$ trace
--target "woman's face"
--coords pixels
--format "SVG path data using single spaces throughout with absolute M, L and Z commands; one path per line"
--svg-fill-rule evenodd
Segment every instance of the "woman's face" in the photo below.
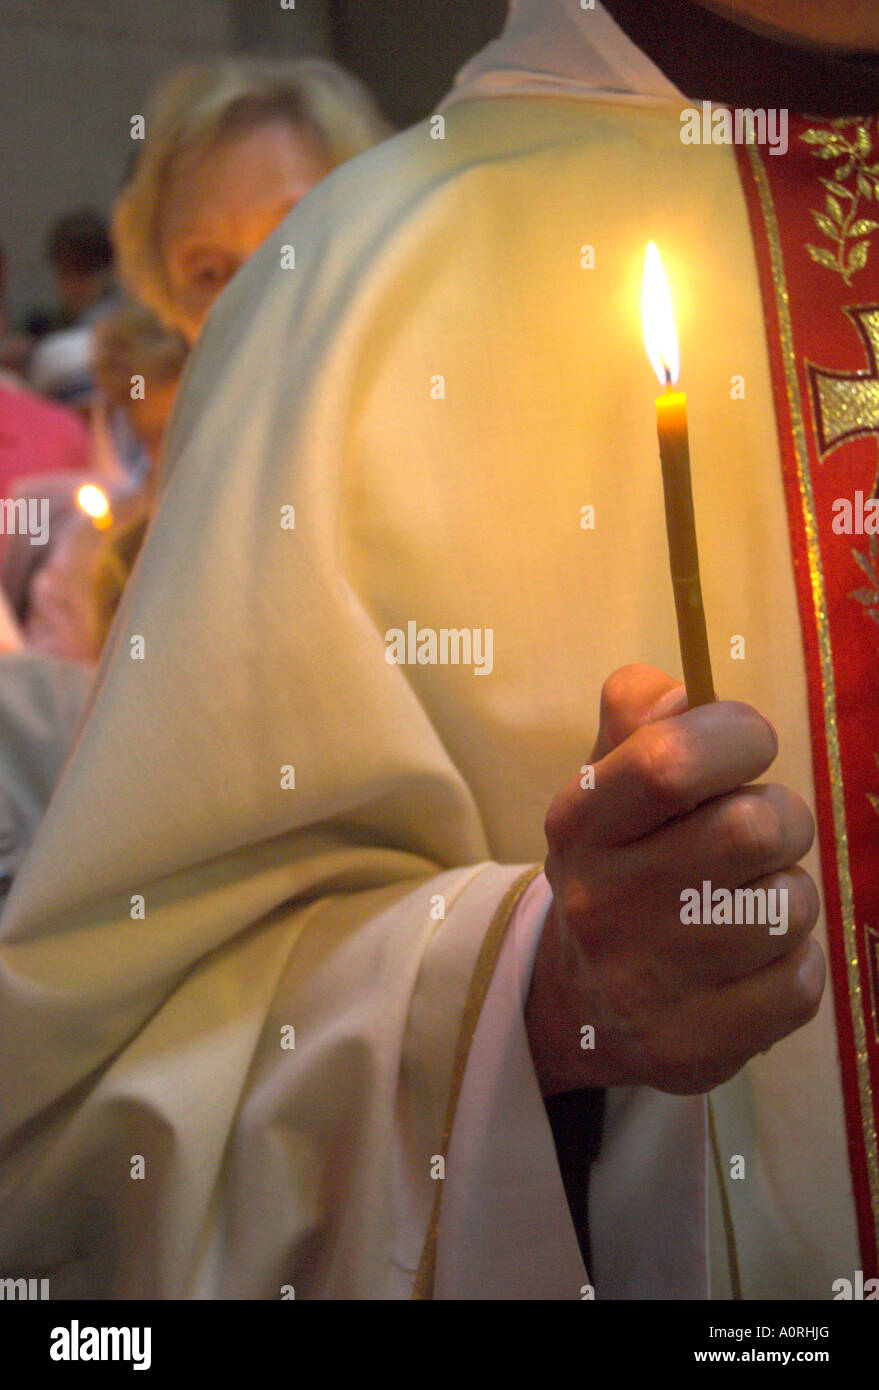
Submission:
M 277 118 L 229 139 L 196 159 L 182 162 L 173 174 L 166 191 L 159 231 L 160 247 L 177 310 L 180 328 L 190 343 L 194 342 L 215 299 L 239 268 L 264 241 L 301 197 L 333 168 L 323 143 L 306 127 L 297 127 Z

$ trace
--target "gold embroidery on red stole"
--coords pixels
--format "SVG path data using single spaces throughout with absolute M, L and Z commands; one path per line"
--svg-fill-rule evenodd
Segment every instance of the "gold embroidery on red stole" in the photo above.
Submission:
M 844 793 L 836 709 L 835 684 L 814 498 L 808 462 L 808 450 L 798 387 L 788 291 L 775 211 L 768 179 L 758 148 L 751 146 L 747 150 L 759 195 L 770 255 L 788 403 L 794 435 L 794 449 L 819 652 L 830 787 L 850 1010 L 854 1039 L 859 1106 L 871 1201 L 874 1212 L 879 1212 L 879 1157 L 867 1052 L 867 1024 L 860 978 L 852 883 L 849 862 Z

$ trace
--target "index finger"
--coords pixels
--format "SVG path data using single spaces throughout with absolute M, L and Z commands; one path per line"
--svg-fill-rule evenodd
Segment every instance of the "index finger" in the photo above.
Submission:
M 625 844 L 646 836 L 668 822 L 687 814 L 705 801 L 730 792 L 762 775 L 776 758 L 778 744 L 774 730 L 758 711 L 743 703 L 727 701 L 702 706 L 640 728 L 595 765 L 595 787 L 584 792 L 576 782 L 576 799 L 569 808 L 579 823 L 578 834 L 591 844 L 609 846 Z

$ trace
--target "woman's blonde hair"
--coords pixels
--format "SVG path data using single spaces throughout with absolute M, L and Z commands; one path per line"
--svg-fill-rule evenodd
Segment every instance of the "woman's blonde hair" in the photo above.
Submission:
M 203 154 L 216 145 L 271 120 L 280 119 L 308 127 L 323 143 L 333 167 L 380 142 L 393 132 L 365 87 L 354 77 L 327 60 L 310 58 L 283 62 L 257 59 L 230 59 L 189 65 L 170 74 L 154 93 L 146 113 L 146 138 L 129 180 L 115 206 L 112 227 L 119 276 L 125 286 L 170 325 L 176 326 L 176 308 L 159 243 L 159 225 L 162 201 L 173 172 L 180 162 Z

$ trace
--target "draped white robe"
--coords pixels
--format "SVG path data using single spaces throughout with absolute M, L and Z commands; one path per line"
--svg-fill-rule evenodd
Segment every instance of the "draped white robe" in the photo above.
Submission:
M 191 364 L 176 412 L 162 504 L 104 658 L 92 712 L 2 921 L 2 1272 L 53 1275 L 53 1296 L 298 1297 L 518 1294 L 580 1297 L 580 1268 L 520 1020 L 536 929 L 506 938 L 505 895 L 543 855 L 542 820 L 552 796 L 589 757 L 603 677 L 633 659 L 679 670 L 656 452 L 652 378 L 638 334 L 638 284 L 646 240 L 658 240 L 677 291 L 706 602 L 720 694 L 753 702 L 781 731 L 775 778 L 812 793 L 805 683 L 759 294 L 747 218 L 730 149 L 681 146 L 678 101 L 602 90 L 599 100 L 533 95 L 457 101 L 444 109 L 444 139 L 425 122 L 334 172 L 289 217 L 222 296 Z M 857 1258 L 829 993 L 817 1021 L 753 1064 L 718 1096 L 723 1152 L 744 1154 L 748 1180 L 730 1186 L 748 1296 L 823 1296 Z M 699 1296 L 702 1278 L 703 1101 L 612 1091 L 607 1139 L 594 1173 L 593 1236 L 598 1296 Z M 388 664 L 388 632 L 418 627 L 493 630 L 493 667 Z M 520 1117 L 524 1146 L 504 1204 L 500 1156 Z M 714 1240 L 715 1293 L 725 1295 L 723 1245 Z M 729 660 L 732 635 L 745 634 L 747 660 Z M 745 372 L 746 400 L 730 399 L 730 377 Z M 479 1096 L 497 1121 L 479 1136 Z M 580 526 L 583 506 L 595 507 L 595 529 Z M 517 1216 L 531 1183 L 532 1221 Z M 532 1264 L 510 1274 L 524 1245 Z

